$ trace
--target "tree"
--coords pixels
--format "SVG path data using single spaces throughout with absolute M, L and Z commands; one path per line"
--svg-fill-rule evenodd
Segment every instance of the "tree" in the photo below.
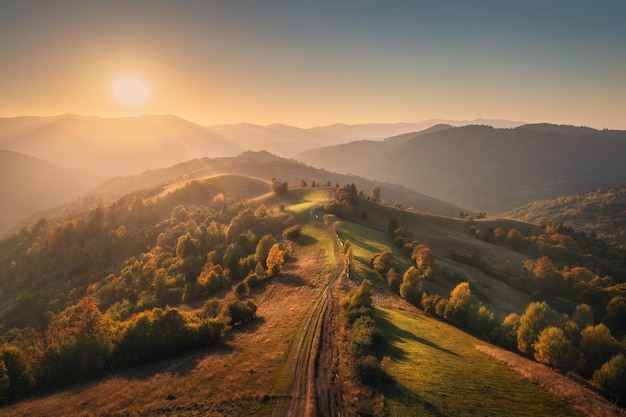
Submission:
M 467 328 L 469 324 L 469 317 L 470 309 L 475 302 L 475 300 L 471 292 L 470 287 L 468 282 L 461 282 L 451 291 L 449 300 L 444 311 L 444 318 L 458 326 Z
M 282 234 L 283 238 L 290 240 L 292 240 L 296 238 L 301 235 L 302 227 L 299 225 L 295 225 L 290 227 L 283 230 Z
M 191 234 L 188 231 L 186 234 L 179 237 L 177 241 L 176 250 L 176 255 L 181 259 L 185 259 L 189 257 L 198 255 L 199 249 L 199 243 L 197 239 L 192 238 Z
M 381 199 L 381 188 L 377 185 L 376 185 L 372 188 L 371 193 L 372 201 L 377 202 L 379 202 Z
M 373 306 L 372 302 L 373 290 L 372 284 L 369 280 L 365 279 L 357 289 L 349 294 L 342 300 L 341 304 L 345 311 L 346 316 L 350 324 L 354 323 L 359 318 L 363 316 L 371 316 L 373 313 Z
M 421 292 L 423 277 L 415 267 L 411 266 L 404 274 L 402 283 L 399 288 L 400 295 L 409 302 L 414 305 L 419 306 L 421 301 Z
M 394 266 L 395 262 L 395 258 L 392 252 L 388 251 L 383 251 L 374 256 L 372 260 L 372 265 L 375 271 L 376 271 L 384 277 L 390 269 Z
M 622 402 L 626 402 L 626 374 L 626 357 L 621 353 L 619 353 L 593 373 L 593 381 L 598 385 L 612 394 L 614 397 Z
M 248 296 L 249 292 L 249 287 L 247 283 L 245 282 L 240 282 L 235 288 L 234 292 L 236 296 L 238 299 L 242 299 Z
M 390 268 L 386 275 L 386 281 L 390 288 L 398 292 L 403 281 L 403 275 L 396 272 L 394 268 Z
M 265 265 L 270 250 L 273 245 L 277 243 L 273 236 L 266 234 L 261 238 L 257 244 L 255 251 L 255 259 Z
M 593 326 L 594 322 L 593 314 L 592 309 L 588 304 L 581 304 L 576 307 L 574 312 L 571 317 L 572 321 L 578 325 L 579 329 L 584 329 L 588 326 Z
M 6 371 L 6 375 L 8 379 L 8 384 L 3 393 L 0 389 L 0 398 L 10 400 L 23 395 L 27 394 L 34 384 L 34 380 L 25 355 L 22 350 L 15 346 L 5 344 L 0 347 L 0 363 L 4 364 Z
M 511 313 L 505 317 L 502 322 L 499 329 L 499 339 L 502 344 L 506 347 L 512 349 L 517 348 L 517 334 L 520 323 L 520 316 L 516 313 Z
M 275 276 L 279 274 L 281 270 L 284 263 L 284 253 L 279 243 L 275 243 L 269 250 L 266 262 L 267 270 L 269 276 Z
M 428 246 L 420 244 L 415 247 L 411 257 L 414 261 L 418 269 L 422 275 L 426 278 L 432 277 L 438 267 L 438 263 L 436 257 L 432 251 Z
M 241 324 L 253 319 L 256 315 L 257 307 L 255 303 L 251 300 L 243 301 L 237 300 L 225 306 L 224 314 L 230 317 L 230 324 L 234 326 L 235 325 Z
M 539 362 L 547 364 L 562 371 L 579 370 L 582 360 L 582 355 L 565 336 L 564 332 L 560 328 L 551 326 L 544 329 L 540 334 L 537 342 L 533 344 L 534 354 L 535 359 Z
M 285 194 L 288 190 L 288 182 L 286 181 L 282 182 L 279 178 L 274 178 L 272 181 L 270 188 L 272 192 L 276 195 L 278 195 Z
M 595 326 L 587 326 L 581 333 L 581 337 L 578 346 L 584 357 L 586 362 L 585 368 L 589 375 L 612 357 L 619 352 L 620 348 L 618 341 L 612 336 L 610 331 L 607 326 L 601 323 Z
M 525 312 L 520 318 L 520 322 L 517 335 L 517 346 L 519 351 L 528 355 L 534 355 L 534 350 L 533 346 L 540 334 L 546 327 L 557 326 L 560 324 L 560 319 L 557 313 L 550 308 L 544 301 L 540 302 L 534 302 L 529 304 Z

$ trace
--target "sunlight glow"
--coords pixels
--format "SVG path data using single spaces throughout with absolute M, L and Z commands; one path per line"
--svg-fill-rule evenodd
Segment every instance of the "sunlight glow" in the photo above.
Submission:
M 143 81 L 135 77 L 125 76 L 115 81 L 113 91 L 116 98 L 120 103 L 129 106 L 137 106 L 145 103 L 148 97 L 149 93 L 147 86 Z

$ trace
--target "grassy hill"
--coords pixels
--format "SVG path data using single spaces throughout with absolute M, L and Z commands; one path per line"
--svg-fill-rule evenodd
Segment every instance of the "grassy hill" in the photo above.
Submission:
M 537 201 L 503 213 L 502 215 L 539 224 L 550 220 L 554 220 L 571 227 L 591 233 L 592 232 L 605 239 L 621 243 L 626 243 L 626 185 L 620 185 L 602 189 L 586 193 L 559 197 L 555 199 Z
M 566 404 L 520 376 L 503 364 L 496 363 L 493 359 L 476 349 L 476 345 L 485 343 L 453 327 L 427 316 L 389 308 L 381 308 L 376 311 L 376 319 L 388 342 L 382 367 L 389 373 L 393 381 L 384 388 L 390 415 L 399 417 L 419 415 L 424 416 L 501 416 L 505 415 L 526 416 L 548 415 L 555 416 L 581 416 Z
M 475 211 L 497 213 L 532 201 L 587 191 L 623 183 L 626 177 L 626 169 L 622 161 L 626 159 L 626 133 L 622 131 L 600 131 L 588 128 L 548 125 L 524 125 L 510 129 L 497 129 L 487 126 L 470 126 L 450 128 L 432 132 L 417 132 L 412 139 L 389 143 L 358 142 L 306 152 L 296 158 L 312 165 L 338 172 L 348 172 L 404 185 L 409 188 Z

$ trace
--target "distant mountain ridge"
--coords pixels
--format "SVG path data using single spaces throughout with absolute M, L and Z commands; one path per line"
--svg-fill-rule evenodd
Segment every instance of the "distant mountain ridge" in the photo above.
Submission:
M 149 115 L 136 117 L 106 118 L 70 114 L 50 117 L 26 117 L 0 118 L 0 149 L 10 150 L 39 157 L 61 166 L 112 176 L 141 172 L 145 170 L 165 167 L 194 158 L 209 157 L 234 156 L 243 151 L 250 150 L 256 151 L 265 150 L 284 157 L 292 157 L 307 150 L 348 142 L 356 139 L 379 140 L 400 134 L 422 130 L 441 122 L 436 120 L 413 123 L 386 123 L 350 125 L 340 124 L 306 129 L 277 123 L 265 126 L 243 123 L 226 125 L 204 126 L 170 115 Z M 519 122 L 495 121 L 484 122 L 512 126 Z M 466 122 L 449 121 L 451 125 L 466 124 Z
M 62 168 L 40 159 L 26 155 L 9 151 L 0 150 L 0 235 L 14 223 L 38 210 L 49 208 L 73 199 L 84 194 L 103 179 L 86 173 Z
M 305 152 L 295 157 L 303 162 L 337 172 L 344 172 L 399 184 L 450 203 L 476 211 L 487 211 L 494 214 L 532 201 L 588 191 L 621 183 L 626 179 L 626 131 L 600 130 L 590 128 L 541 124 L 536 124 L 504 129 L 476 125 L 444 128 L 434 131 L 425 131 L 406 136 L 395 144 L 390 140 L 382 142 L 354 142 Z
M 146 116 L 131 118 L 92 119 L 73 116 L 52 118 L 48 121 L 36 120 L 30 126 L 23 126 L 18 132 L 6 133 L 7 119 L 0 120 L 0 148 L 35 156 L 65 167 L 87 171 L 109 176 L 134 173 L 170 165 L 198 157 L 235 155 L 244 149 L 233 143 L 212 133 L 203 127 L 174 116 Z

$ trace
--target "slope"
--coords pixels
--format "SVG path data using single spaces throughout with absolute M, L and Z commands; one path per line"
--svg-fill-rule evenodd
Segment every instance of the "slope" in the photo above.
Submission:
M 37 158 L 14 152 L 0 150 L 0 203 L 0 236 L 9 229 L 14 223 L 38 210 L 49 208 L 73 199 L 84 193 L 101 181 L 99 177 L 82 172 L 66 169 Z
M 228 173 L 243 175 L 266 179 L 279 178 L 291 185 L 300 185 L 303 179 L 310 186 L 314 180 L 318 185 L 330 183 L 343 185 L 353 183 L 367 195 L 377 183 L 382 189 L 382 199 L 391 203 L 398 201 L 406 207 L 412 207 L 421 211 L 432 212 L 447 215 L 457 215 L 461 209 L 455 206 L 422 194 L 411 191 L 402 186 L 380 182 L 352 175 L 345 175 L 337 174 L 302 164 L 292 160 L 278 157 L 265 152 L 246 152 L 236 157 L 212 158 L 198 159 L 179 164 L 165 169 L 155 170 L 138 175 L 122 177 L 107 181 L 95 189 L 92 194 L 96 196 L 118 196 L 137 189 L 148 188 L 168 182 L 172 179 L 183 177 L 189 178 Z
M 503 213 L 504 216 L 537 223 L 543 223 L 550 220 L 554 220 L 573 228 L 596 234 L 601 238 L 621 243 L 626 243 L 626 183 L 614 187 L 602 188 L 592 192 L 559 197 L 555 199 L 536 201 Z
M 334 267 L 333 258 L 337 250 L 337 240 L 314 216 L 324 214 L 321 207 L 334 188 L 292 188 L 283 196 L 264 196 L 262 200 L 271 214 L 254 233 L 258 235 L 269 228 L 275 233 L 294 221 L 303 226 L 302 235 L 288 244 L 290 252 L 281 274 L 252 289 L 250 293 L 259 306 L 259 317 L 229 334 L 223 344 L 120 372 L 110 377 L 22 402 L 0 410 L 9 415 L 217 415 L 269 415 L 277 402 L 300 403 L 304 399 L 280 390 L 300 347 L 299 343 L 310 336 L 298 337 L 302 326 L 310 321 L 312 308 L 328 287 Z M 473 348 L 478 341 L 454 328 L 424 316 L 405 312 L 407 305 L 378 285 L 376 319 L 388 339 L 383 365 L 392 378 L 385 381 L 385 395 L 391 416 L 413 415 L 417 410 L 427 415 L 504 415 L 523 414 L 576 415 L 568 407 Z M 257 181 L 231 176 L 223 176 L 206 180 L 221 184 L 208 193 L 195 182 L 174 191 L 177 199 L 167 202 L 165 197 L 158 198 L 159 210 L 135 204 L 134 196 L 126 197 L 114 207 L 119 211 L 125 203 L 131 211 L 121 217 L 132 222 L 134 210 L 143 210 L 150 216 L 184 203 L 184 209 L 175 208 L 165 222 L 145 221 L 141 223 L 158 228 L 171 224 L 161 237 L 159 229 L 141 233 L 129 223 L 128 229 L 106 234 L 110 238 L 145 237 L 138 241 L 140 251 L 157 241 L 162 249 L 128 258 L 123 271 L 114 271 L 107 280 L 118 288 L 120 299 L 127 285 L 134 285 L 164 261 L 175 275 L 181 267 L 164 259 L 173 255 L 175 242 L 197 226 L 205 227 L 225 211 L 211 197 L 217 191 L 224 193 L 237 184 L 250 189 L 249 197 L 254 195 Z M 450 265 L 445 256 L 452 246 L 465 241 L 470 221 L 402 211 L 362 200 L 358 203 L 368 214 L 366 223 L 343 222 L 338 234 L 352 242 L 360 278 L 367 277 L 371 252 L 393 246 L 384 229 L 391 218 L 423 241 L 429 238 L 441 260 Z M 508 250 L 473 239 L 477 248 L 495 259 L 510 258 Z M 479 286 L 480 273 L 459 265 L 468 272 L 495 307 L 500 288 Z M 493 219 L 480 224 L 495 226 L 535 227 L 521 222 Z M 197 211 L 197 205 L 216 203 L 218 210 L 203 218 Z M 110 297 L 110 288 L 91 286 L 87 291 Z M 214 295 L 221 300 L 233 300 L 233 291 L 223 291 Z M 168 285 L 184 285 L 184 276 L 168 278 Z M 505 300 L 500 304 L 503 309 L 519 310 L 515 303 Z M 197 311 L 198 303 L 187 303 L 189 311 Z M 95 245 L 86 234 L 88 246 L 92 251 Z M 285 204 L 285 211 L 276 212 L 278 204 Z M 84 219 L 98 219 L 96 211 Z M 345 360 L 343 354 L 332 359 Z M 344 275 L 342 285 L 349 285 Z M 104 220 L 112 217 L 104 212 Z
M 234 155 L 244 149 L 233 143 L 212 133 L 203 127 L 174 116 L 149 116 L 106 119 L 65 116 L 51 119 L 46 123 L 41 123 L 41 119 L 34 118 L 32 125 L 13 129 L 11 134 L 5 135 L 0 143 L 1 148 L 36 156 L 62 166 L 88 171 L 110 176 L 134 173 L 167 166 L 198 157 Z
M 328 149 L 323 149 L 299 155 L 299 159 L 325 169 L 356 174 L 400 184 L 412 189 L 475 211 L 499 212 L 535 200 L 555 197 L 623 183 L 626 178 L 626 131 L 598 131 L 593 129 L 550 125 L 525 125 L 512 129 L 497 129 L 487 126 L 469 126 L 447 129 L 425 134 L 420 134 L 389 149 L 362 144 L 351 145 L 350 152 L 343 152 L 335 158 L 328 157 Z M 361 164 L 362 160 L 369 161 L 368 165 Z

